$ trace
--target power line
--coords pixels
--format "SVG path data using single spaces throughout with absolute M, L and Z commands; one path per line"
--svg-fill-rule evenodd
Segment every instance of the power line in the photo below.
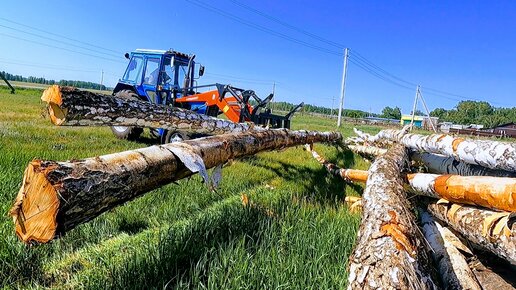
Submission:
M 33 30 L 45 33 L 65 39 L 93 47 L 107 51 L 113 52 L 117 54 L 122 54 L 121 52 L 103 47 L 72 38 L 52 32 L 44 30 L 31 26 L 24 24 L 2 17 L 0 17 L 0 19 L 23 27 L 29 28 Z
M 270 34 L 283 39 L 305 46 L 325 53 L 339 56 L 343 54 L 342 53 L 330 50 L 326 48 L 312 44 L 302 40 L 292 37 L 280 32 L 275 31 L 266 27 L 248 21 L 244 19 L 233 14 L 227 12 L 216 7 L 201 1 L 197 0 L 186 0 L 186 1 L 210 11 L 231 19 L 245 25 Z
M 71 43 L 64 42 L 57 39 L 44 36 L 34 33 L 15 28 L 0 24 L 0 27 L 2 27 L 19 32 L 30 35 L 34 36 L 62 44 L 67 45 L 86 50 L 94 52 L 116 58 L 121 58 L 121 55 L 116 55 L 109 53 L 103 52 L 96 49 L 93 49 L 78 45 Z
M 70 68 L 53 66 L 48 65 L 34 64 L 30 64 L 17 62 L 7 61 L 0 60 L 0 63 L 10 64 L 26 66 L 30 67 L 45 68 L 57 70 L 77 71 L 78 72 L 93 72 L 98 73 L 98 70 L 87 70 Z
M 341 49 L 345 48 L 345 46 L 336 42 L 324 38 L 300 28 L 283 21 L 275 17 L 258 10 L 252 7 L 235 0 L 229 0 L 239 6 L 244 8 L 250 11 L 263 17 L 273 21 L 281 25 L 301 33 L 308 36 L 325 43 L 327 44 L 335 47 Z
M 70 52 L 84 55 L 97 58 L 120 63 L 125 63 L 125 62 L 118 60 L 113 59 L 100 56 L 78 51 L 73 50 L 66 48 L 56 46 L 40 42 L 19 37 L 7 34 L 1 33 L 0 34 L 0 35 L 20 40 L 45 46 Z

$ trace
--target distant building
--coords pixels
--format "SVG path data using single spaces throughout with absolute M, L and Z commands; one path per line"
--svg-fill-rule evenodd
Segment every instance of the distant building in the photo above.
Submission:
M 425 118 L 424 116 L 414 116 L 414 126 L 419 128 L 423 128 L 423 122 Z M 402 126 L 408 125 L 410 124 L 412 119 L 412 115 L 402 115 L 400 122 Z
M 495 127 L 491 129 L 494 134 L 498 135 L 511 137 L 516 138 L 516 123 L 514 122 L 509 122 L 511 123 L 502 124 Z

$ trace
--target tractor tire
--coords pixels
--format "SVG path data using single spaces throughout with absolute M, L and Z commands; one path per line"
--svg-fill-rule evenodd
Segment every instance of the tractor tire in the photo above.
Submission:
M 190 134 L 189 136 L 186 132 L 170 131 L 166 131 L 162 136 L 160 142 L 161 140 L 161 144 L 173 143 L 174 142 L 179 142 L 190 139 Z
M 132 141 L 137 140 L 142 133 L 144 128 L 136 127 L 114 126 L 112 126 L 111 129 L 116 138 L 128 140 Z M 115 96 L 123 99 L 132 100 L 140 100 L 137 94 L 130 90 L 121 90 L 115 94 Z

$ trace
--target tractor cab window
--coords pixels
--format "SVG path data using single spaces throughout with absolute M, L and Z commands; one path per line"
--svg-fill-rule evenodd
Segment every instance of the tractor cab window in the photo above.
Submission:
M 131 59 L 124 75 L 123 80 L 132 81 L 138 84 L 141 80 L 143 64 L 143 58 L 141 57 L 135 56 L 131 58 Z
M 147 61 L 145 72 L 144 84 L 155 85 L 157 85 L 159 73 L 160 59 L 161 58 L 148 58 Z

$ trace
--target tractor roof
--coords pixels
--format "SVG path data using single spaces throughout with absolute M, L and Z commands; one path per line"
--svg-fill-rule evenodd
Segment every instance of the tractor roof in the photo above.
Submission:
M 161 50 L 143 49 L 136 49 L 135 52 L 138 53 L 153 54 L 162 55 L 171 54 L 169 55 L 174 55 L 185 58 L 189 58 L 189 56 L 187 54 L 172 50 Z

